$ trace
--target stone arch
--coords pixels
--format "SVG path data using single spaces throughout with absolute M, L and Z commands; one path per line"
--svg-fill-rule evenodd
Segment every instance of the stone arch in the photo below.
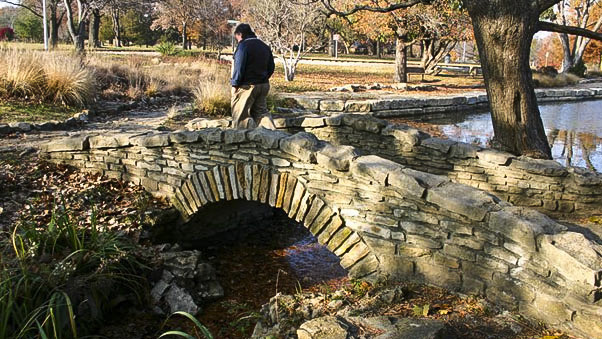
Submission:
M 341 266 L 346 269 L 351 277 L 369 279 L 378 272 L 378 259 L 358 233 L 346 226 L 341 216 L 318 195 L 308 190 L 302 179 L 298 179 L 292 172 L 279 171 L 266 165 L 237 162 L 229 165 L 216 165 L 207 170 L 194 172 L 180 187 L 176 188 L 172 201 L 175 208 L 179 210 L 184 220 L 188 221 L 206 205 L 223 201 L 243 200 L 262 203 L 282 210 L 292 219 L 303 224 L 317 239 L 319 243 L 325 246 L 333 253 L 339 257 Z

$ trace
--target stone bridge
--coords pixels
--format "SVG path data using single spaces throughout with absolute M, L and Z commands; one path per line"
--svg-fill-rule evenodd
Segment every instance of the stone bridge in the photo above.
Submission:
M 49 159 L 142 185 L 153 194 L 169 198 L 187 221 L 208 207 L 239 200 L 253 201 L 284 210 L 289 217 L 303 223 L 317 239 L 339 257 L 351 276 L 370 280 L 385 279 L 421 282 L 439 286 L 458 292 L 483 295 L 495 302 L 529 317 L 589 338 L 602 337 L 601 307 L 602 251 L 601 241 L 595 235 L 568 228 L 534 210 L 515 206 L 491 194 L 464 184 L 452 182 L 448 177 L 429 174 L 374 155 L 362 155 L 360 150 L 351 146 L 336 146 L 304 131 L 293 135 L 280 131 L 207 128 L 201 130 L 137 135 L 81 136 L 55 141 L 44 146 L 43 150 Z M 223 213 L 233 213 L 225 207 Z
M 363 154 L 377 155 L 416 170 L 445 176 L 455 182 L 472 186 L 491 193 L 503 200 L 518 206 L 530 207 L 548 215 L 560 217 L 582 215 L 602 214 L 602 174 L 582 168 L 567 168 L 553 160 L 536 160 L 460 142 L 432 137 L 416 129 L 388 122 L 365 114 L 354 114 L 344 113 L 339 115 L 281 118 L 275 121 L 279 129 L 292 133 L 303 131 L 316 135 L 319 139 L 327 141 L 335 145 L 352 145 Z M 230 122 L 226 120 L 197 119 L 189 124 L 189 128 L 195 129 L 219 126 L 228 127 Z

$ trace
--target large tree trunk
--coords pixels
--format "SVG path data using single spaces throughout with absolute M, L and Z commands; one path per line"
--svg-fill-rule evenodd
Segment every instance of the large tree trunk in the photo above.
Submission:
M 184 22 L 182 24 L 182 46 L 183 50 L 187 50 L 187 24 L 188 23 Z
M 83 20 L 79 22 L 78 28 L 78 32 L 76 38 L 75 45 L 76 51 L 81 52 L 83 52 L 85 48 L 85 39 L 86 21 Z
M 396 49 L 395 68 L 394 81 L 400 83 L 407 83 L 407 48 L 405 43 L 399 38 L 397 38 L 396 43 Z
M 570 45 L 569 38 L 567 34 L 558 34 L 558 37 L 561 43 L 561 44 L 563 51 L 563 61 L 561 69 L 561 72 L 564 73 L 568 71 L 572 66 L 573 68 L 573 57 L 571 51 Z
M 551 159 L 551 152 L 540 115 L 532 80 L 532 73 L 529 64 L 530 48 L 539 18 L 538 2 L 507 0 L 486 1 L 478 0 L 465 0 L 467 7 L 473 23 L 475 36 L 477 42 L 490 104 L 496 145 L 505 150 L 517 155 L 522 155 L 538 158 Z
M 60 23 L 62 20 L 62 15 L 60 19 L 58 16 L 58 3 L 50 3 L 48 7 L 49 7 L 49 45 L 52 50 L 57 46 L 58 42 L 58 34 Z
M 67 18 L 67 27 L 70 35 L 74 44 L 76 51 L 80 53 L 84 51 L 84 40 L 85 26 L 85 22 L 84 18 L 88 15 L 82 11 L 82 7 L 78 8 L 80 21 L 78 22 L 77 32 L 74 23 L 74 19 L 73 12 L 71 6 L 71 2 L 68 0 L 64 0 L 64 2 Z
M 99 37 L 100 20 L 101 20 L 100 10 L 96 9 L 92 11 L 91 16 L 89 31 L 88 46 L 91 48 L 101 48 L 101 43 Z
M 122 47 L 121 39 L 120 18 L 120 10 L 117 8 L 112 8 L 111 13 L 113 26 L 113 30 L 114 36 L 113 43 L 114 47 Z

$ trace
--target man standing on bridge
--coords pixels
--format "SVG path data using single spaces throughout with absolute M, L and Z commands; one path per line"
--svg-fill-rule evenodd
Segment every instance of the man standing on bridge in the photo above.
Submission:
M 233 128 L 254 128 L 260 126 L 270 129 L 276 129 L 267 106 L 267 98 L 270 88 L 269 80 L 275 70 L 274 58 L 270 47 L 259 39 L 248 24 L 241 23 L 235 29 L 234 34 L 239 44 L 234 54 L 231 84 L 232 88 L 232 97 L 231 101 L 233 124 Z

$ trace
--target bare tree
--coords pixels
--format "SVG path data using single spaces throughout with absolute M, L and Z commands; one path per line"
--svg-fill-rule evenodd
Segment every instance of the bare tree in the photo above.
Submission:
M 277 56 L 282 62 L 284 66 L 285 79 L 293 82 L 299 62 L 305 54 L 317 47 L 310 43 L 308 35 L 315 25 L 319 23 L 320 18 L 325 19 L 321 12 L 321 8 L 312 3 L 303 3 L 292 0 L 251 0 L 243 13 L 243 18 L 250 23 L 263 40 L 271 46 Z

